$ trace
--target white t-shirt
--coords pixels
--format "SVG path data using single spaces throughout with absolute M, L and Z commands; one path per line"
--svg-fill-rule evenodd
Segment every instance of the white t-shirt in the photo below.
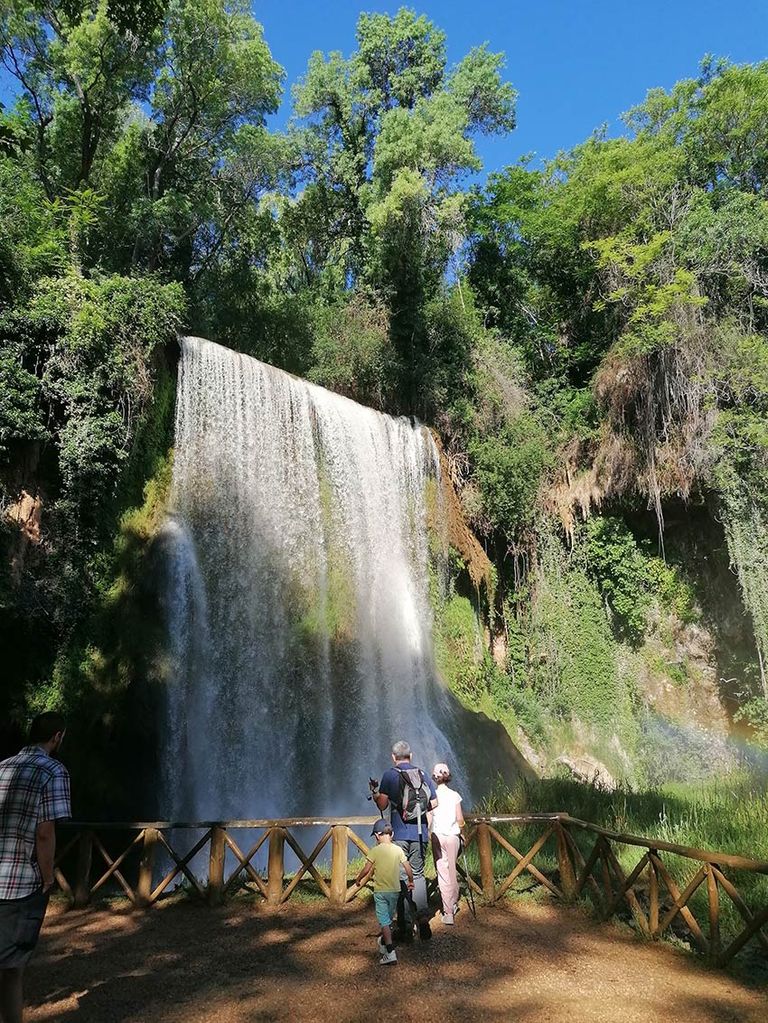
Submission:
M 450 835 L 460 835 L 460 829 L 457 819 L 457 809 L 462 800 L 461 796 L 445 784 L 439 784 L 436 789 L 437 797 L 437 806 L 433 809 L 432 829 L 435 834 Z

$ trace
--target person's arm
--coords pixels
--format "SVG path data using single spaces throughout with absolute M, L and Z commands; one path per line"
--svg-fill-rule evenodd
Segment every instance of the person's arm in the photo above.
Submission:
M 409 890 L 412 890 L 414 886 L 414 876 L 412 867 L 404 851 L 400 848 L 400 862 L 402 867 L 405 872 L 407 879 L 407 886 Z
M 378 809 L 383 812 L 389 807 L 392 793 L 389 774 L 389 770 L 383 774 L 381 779 L 379 791 L 373 795 L 373 799 Z
M 61 764 L 42 790 L 38 813 L 38 822 L 35 838 L 35 855 L 41 874 L 44 891 L 48 891 L 55 885 L 54 868 L 56 841 L 55 821 L 71 818 L 71 806 L 69 776 L 65 768 Z
M 43 890 L 47 892 L 55 885 L 54 871 L 55 849 L 56 841 L 54 821 L 50 820 L 39 823 L 36 830 L 36 859 L 42 876 Z
M 367 859 L 366 862 L 359 872 L 354 881 L 355 885 L 361 885 L 365 883 L 370 875 L 373 873 L 374 867 L 374 863 Z
M 382 811 L 387 809 L 390 801 L 388 796 L 380 791 L 373 795 L 373 800 L 378 809 Z
M 459 801 L 456 806 L 456 820 L 459 827 L 462 828 L 465 826 L 465 821 L 461 804 L 461 801 Z

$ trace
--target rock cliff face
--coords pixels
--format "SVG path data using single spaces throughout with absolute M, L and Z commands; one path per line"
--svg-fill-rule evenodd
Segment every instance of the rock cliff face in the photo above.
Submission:
M 557 768 L 563 768 L 571 774 L 575 780 L 609 792 L 615 791 L 617 783 L 604 764 L 587 754 L 576 755 L 562 754 L 556 759 L 555 764 Z
M 492 596 L 493 580 L 493 566 L 485 551 L 466 522 L 456 485 L 453 462 L 447 458 L 440 438 L 436 431 L 431 431 L 438 451 L 440 463 L 440 493 L 439 497 L 440 511 L 439 522 L 433 511 L 431 526 L 445 532 L 445 539 L 461 558 L 471 581 L 477 591 L 485 587 L 486 596 Z
M 678 626 L 670 642 L 664 643 L 657 633 L 648 639 L 643 649 L 644 657 L 636 659 L 635 665 L 638 692 L 643 700 L 654 713 L 673 723 L 726 736 L 729 731 L 729 718 L 722 694 L 717 659 L 717 640 L 711 631 L 704 626 L 695 624 L 682 625 Z
M 10 548 L 10 578 L 14 584 L 18 584 L 30 546 L 35 547 L 41 543 L 41 532 L 43 501 L 39 494 L 31 494 L 22 488 L 19 498 L 6 509 L 5 519 L 17 532 L 16 538 Z
M 5 513 L 8 521 L 16 525 L 22 537 L 32 544 L 39 544 L 41 537 L 42 499 L 38 494 L 33 495 L 22 489 L 17 501 L 9 506 Z

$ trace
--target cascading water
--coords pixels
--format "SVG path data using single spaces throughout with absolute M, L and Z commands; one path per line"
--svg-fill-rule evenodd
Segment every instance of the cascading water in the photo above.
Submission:
M 166 529 L 168 560 L 167 604 L 172 680 L 168 688 L 163 810 L 176 819 L 215 819 L 361 811 L 367 776 L 385 768 L 393 739 L 408 738 L 421 766 L 445 759 L 461 767 L 465 759 L 447 737 L 457 732 L 453 701 L 434 673 L 428 567 L 427 490 L 441 471 L 434 442 L 427 429 L 373 411 L 260 362 L 199 338 L 184 339 L 179 374 L 171 518 Z

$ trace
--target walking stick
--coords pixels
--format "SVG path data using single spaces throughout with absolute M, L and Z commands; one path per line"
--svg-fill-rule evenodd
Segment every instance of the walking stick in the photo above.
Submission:
M 463 835 L 460 835 L 460 843 L 464 866 L 465 879 L 467 890 L 467 895 L 473 918 L 476 918 L 476 908 L 471 883 L 466 854 L 466 847 L 463 839 Z

